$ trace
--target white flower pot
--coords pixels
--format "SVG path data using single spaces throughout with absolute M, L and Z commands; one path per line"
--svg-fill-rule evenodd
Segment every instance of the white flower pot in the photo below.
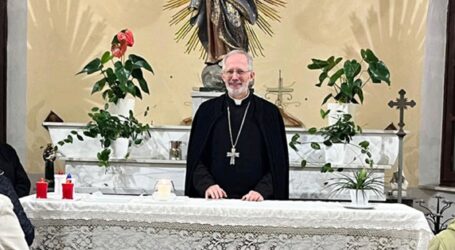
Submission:
M 126 99 L 119 99 L 117 103 L 118 104 L 110 103 L 109 102 L 109 106 L 108 111 L 113 115 L 123 116 L 128 117 L 129 115 L 129 110 L 134 111 L 135 103 L 135 99 L 128 98 Z
M 355 121 L 355 117 L 356 111 L 358 104 L 354 104 L 348 103 L 350 104 L 334 103 L 328 103 L 327 106 L 328 110 L 330 110 L 330 112 L 328 115 L 328 124 L 331 125 L 335 124 L 338 120 L 343 114 L 349 114 L 353 117 L 352 118 L 351 120 Z
M 369 195 L 367 191 L 366 190 L 350 189 L 349 191 L 351 200 L 351 204 L 358 207 L 367 206 L 369 201 Z
M 112 142 L 111 147 L 113 152 L 112 153 L 112 158 L 122 159 L 125 158 L 128 152 L 128 148 L 129 140 L 128 138 L 119 138 Z

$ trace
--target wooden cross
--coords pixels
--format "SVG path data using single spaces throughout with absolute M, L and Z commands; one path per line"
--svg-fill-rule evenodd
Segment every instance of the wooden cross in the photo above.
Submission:
M 283 107 L 283 95 L 287 95 L 292 96 L 288 93 L 293 92 L 293 90 L 294 89 L 290 88 L 283 87 L 283 79 L 281 76 L 281 70 L 279 70 L 279 75 L 278 88 L 268 88 L 266 89 L 267 93 L 266 95 L 270 93 L 275 94 L 277 95 L 277 99 L 275 103 L 278 107 Z
M 236 151 L 235 147 L 232 147 L 230 152 L 227 152 L 227 157 L 230 157 L 230 165 L 235 165 L 235 160 L 236 156 L 237 158 L 239 157 L 239 153 L 237 152 Z
M 409 105 L 412 109 L 416 104 L 414 100 L 408 101 L 405 97 L 406 91 L 402 88 L 399 92 L 400 97 L 396 99 L 396 102 L 392 101 L 388 102 L 388 106 L 392 108 L 395 107 L 400 110 L 400 114 L 398 126 L 399 126 L 398 136 L 404 136 L 405 134 L 403 127 L 405 126 L 404 119 L 404 111 Z

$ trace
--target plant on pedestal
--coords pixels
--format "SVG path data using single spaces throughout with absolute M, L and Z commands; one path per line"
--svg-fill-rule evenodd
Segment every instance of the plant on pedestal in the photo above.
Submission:
M 336 123 L 319 129 L 313 127 L 308 130 L 309 135 L 320 135 L 321 140 L 305 142 L 300 141 L 300 134 L 295 134 L 289 143 L 290 147 L 298 153 L 297 145 L 302 144 L 309 144 L 312 149 L 316 151 L 326 148 L 326 153 L 331 147 L 339 145 L 349 145 L 360 150 L 360 155 L 358 155 L 345 165 L 353 164 L 355 161 L 360 165 L 366 164 L 371 167 L 373 163 L 372 156 L 369 150 L 369 141 L 362 141 L 357 144 L 351 143 L 353 136 L 362 133 L 362 129 L 351 120 L 352 116 L 349 114 L 344 114 L 339 117 Z M 331 162 L 326 162 L 321 168 L 321 172 L 334 172 L 335 170 Z M 301 156 L 302 159 L 300 165 L 304 168 L 307 164 L 306 156 Z M 336 170 L 341 172 L 344 168 L 336 168 Z M 306 153 L 311 155 L 312 152 Z
M 128 95 L 142 99 L 142 92 L 149 94 L 148 84 L 143 75 L 142 68 L 154 74 L 153 70 L 149 63 L 143 58 L 137 55 L 133 54 L 128 55 L 128 57 L 125 61 L 125 53 L 128 47 L 132 47 L 134 43 L 133 33 L 129 29 L 124 29 L 114 36 L 111 43 L 111 52 L 107 51 L 99 58 L 96 58 L 89 62 L 78 74 L 86 73 L 88 75 L 99 72 L 102 78 L 94 83 L 91 93 L 102 92 L 103 99 L 112 103 L 117 104 L 119 100 L 123 99 Z M 113 68 L 105 65 L 110 61 L 113 65 Z M 118 61 L 113 61 L 114 57 L 118 58 Z
M 101 145 L 102 150 L 96 154 L 100 166 L 108 167 L 111 157 L 112 149 L 119 139 L 125 139 L 126 145 L 123 146 L 127 148 L 122 150 L 123 154 L 117 154 L 117 157 L 122 158 L 129 158 L 128 148 L 132 145 L 138 145 L 142 143 L 144 139 L 150 138 L 150 128 L 149 124 L 142 124 L 135 118 L 133 113 L 131 110 L 128 117 L 113 115 L 108 112 L 108 104 L 106 104 L 103 110 L 95 107 L 88 113 L 92 120 L 83 128 L 83 135 L 87 137 L 98 138 Z M 58 142 L 58 146 L 62 146 L 66 143 L 73 143 L 73 136 L 77 138 L 79 141 L 83 141 L 84 137 L 77 131 L 73 130 L 64 140 Z M 145 117 L 148 111 L 148 107 L 144 114 Z
M 353 116 L 347 113 L 338 111 L 348 108 L 335 108 L 336 113 L 330 115 L 332 107 L 326 111 L 321 108 L 320 112 L 322 119 L 330 118 L 329 125 L 320 129 L 314 127 L 307 130 L 310 135 L 319 135 L 320 140 L 304 142 L 300 141 L 300 134 L 295 134 L 289 144 L 291 148 L 298 152 L 297 144 L 309 144 L 313 151 L 317 151 L 325 148 L 326 155 L 335 148 L 340 146 L 343 148 L 338 154 L 344 156 L 348 154 L 345 148 L 350 147 L 352 151 L 358 152 L 352 158 L 347 161 L 342 161 L 341 164 L 346 165 L 356 164 L 359 170 L 353 172 L 352 176 L 348 174 L 341 174 L 341 176 L 330 179 L 331 183 L 326 183 L 327 187 L 333 188 L 333 192 L 339 192 L 343 190 L 353 188 L 361 191 L 363 198 L 365 194 L 364 190 L 372 190 L 378 194 L 382 192 L 382 181 L 374 176 L 372 168 L 373 166 L 373 160 L 369 147 L 370 143 L 367 141 L 362 141 L 356 144 L 352 142 L 352 138 L 356 135 L 362 133 L 362 129 L 352 120 Z M 370 49 L 362 49 L 360 52 L 362 59 L 361 63 L 354 59 L 350 60 L 344 60 L 341 67 L 337 66 L 343 61 L 343 58 L 331 56 L 326 60 L 316 59 L 312 59 L 312 63 L 307 66 L 311 70 L 320 70 L 319 80 L 316 86 L 320 87 L 325 83 L 332 88 L 332 92 L 327 95 L 322 102 L 323 106 L 328 100 L 333 99 L 340 104 L 360 104 L 364 102 L 363 87 L 370 81 L 378 84 L 384 82 L 390 85 L 390 74 L 386 65 L 380 60 L 376 56 Z M 342 167 L 335 167 L 333 163 L 326 159 L 321 168 L 321 172 L 326 172 L 343 171 Z M 304 168 L 307 164 L 307 155 L 302 156 L 301 165 Z M 368 64 L 367 70 L 362 71 L 362 64 Z
M 128 95 L 142 99 L 142 92 L 149 94 L 148 84 L 143 75 L 142 68 L 154 74 L 152 67 L 146 60 L 138 55 L 132 54 L 125 58 L 127 47 L 132 47 L 134 43 L 133 33 L 129 29 L 124 29 L 117 33 L 113 38 L 111 44 L 111 51 L 105 51 L 100 58 L 96 58 L 89 62 L 78 74 L 87 73 L 85 74 L 90 75 L 98 72 L 102 78 L 94 83 L 91 93 L 101 92 L 103 99 L 111 104 L 105 104 L 104 109 L 94 107 L 89 114 L 91 120 L 84 128 L 83 135 L 94 138 L 99 138 L 102 149 L 97 155 L 100 166 L 108 166 L 112 151 L 116 154 L 115 149 L 117 144 L 124 143 L 123 149 L 118 148 L 123 152 L 116 157 L 128 157 L 128 148 L 133 144 L 141 144 L 146 135 L 150 136 L 149 130 L 150 126 L 146 124 L 139 123 L 134 116 L 133 107 L 125 109 L 117 107 L 117 110 L 125 110 L 122 112 L 114 112 L 112 106 L 122 103 Z M 82 141 L 84 137 L 76 131 L 71 131 L 71 134 L 61 141 L 57 142 L 59 146 L 73 142 L 73 136 Z M 107 66 L 108 61 L 112 63 L 113 67 Z M 148 106 L 145 114 L 146 116 L 149 109 Z
M 380 60 L 376 56 L 370 49 L 361 49 L 360 53 L 363 61 L 359 62 L 355 59 L 345 60 L 341 68 L 336 67 L 339 63 L 343 61 L 343 57 L 338 57 L 330 56 L 327 60 L 315 59 L 311 59 L 312 63 L 307 66 L 309 70 L 320 70 L 322 71 L 319 76 L 319 82 L 315 85 L 320 88 L 327 81 L 327 86 L 332 87 L 333 92 L 327 95 L 323 100 L 322 104 L 325 104 L 328 100 L 332 98 L 336 101 L 342 103 L 363 103 L 364 98 L 363 91 L 363 87 L 369 82 L 377 84 L 384 82 L 390 85 L 390 74 L 386 65 Z M 368 68 L 364 71 L 362 71 L 362 63 L 368 64 Z M 363 76 L 366 71 L 367 73 L 368 77 L 364 78 Z
M 322 106 L 331 99 L 335 100 L 337 105 L 330 104 L 326 115 L 332 110 L 336 110 L 329 116 L 329 124 L 333 124 L 337 119 L 339 113 L 345 113 L 355 108 L 352 104 L 361 104 L 364 100 L 363 88 L 370 82 L 374 84 L 387 83 L 390 87 L 390 73 L 384 62 L 377 58 L 375 54 L 369 49 L 361 49 L 360 54 L 362 59 L 359 63 L 356 59 L 344 59 L 340 57 L 330 56 L 327 60 L 317 59 L 311 59 L 312 63 L 307 66 L 310 70 L 321 70 L 316 87 L 321 87 L 324 83 L 331 88 L 331 92 L 322 100 Z M 367 69 L 362 71 L 362 65 L 366 65 Z M 341 62 L 342 66 L 338 66 Z

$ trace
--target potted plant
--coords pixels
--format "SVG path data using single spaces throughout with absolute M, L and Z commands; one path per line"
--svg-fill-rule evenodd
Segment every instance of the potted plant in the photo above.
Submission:
M 112 150 L 115 157 L 120 158 L 128 158 L 128 149 L 133 144 L 138 145 L 142 143 L 145 137 L 150 137 L 150 125 L 140 123 L 134 116 L 133 112 L 129 110 L 129 116 L 127 117 L 121 115 L 119 116 L 113 115 L 107 111 L 109 105 L 107 103 L 103 109 L 101 109 L 94 107 L 89 114 L 92 120 L 84 127 L 83 135 L 93 138 L 99 138 L 102 150 L 96 154 L 100 166 L 108 167 Z M 73 130 L 64 140 L 58 142 L 58 146 L 62 146 L 66 143 L 74 143 L 73 135 L 79 140 L 83 142 L 84 138 L 78 131 Z M 146 117 L 148 110 L 148 106 L 144 114 Z M 56 151 L 58 148 L 56 145 Z
M 129 29 L 124 29 L 114 36 L 111 43 L 111 51 L 105 51 L 100 58 L 96 58 L 89 62 L 78 74 L 86 73 L 88 75 L 95 73 L 99 73 L 102 78 L 95 82 L 92 88 L 92 94 L 98 92 L 102 92 L 103 99 L 114 104 L 123 103 L 128 95 L 142 99 L 142 92 L 149 94 L 148 84 L 143 75 L 142 68 L 154 74 L 153 70 L 149 63 L 143 58 L 134 54 L 129 54 L 126 60 L 125 53 L 128 47 L 132 47 L 134 43 L 133 33 Z M 128 111 L 133 107 L 129 107 L 123 112 L 119 111 L 118 113 L 128 117 Z M 108 61 L 112 63 L 113 67 L 107 66 Z M 114 57 L 119 59 L 114 61 Z M 127 101 L 131 105 L 132 101 Z
M 374 84 L 379 84 L 384 82 L 390 85 L 390 73 L 386 65 L 369 49 L 361 49 L 360 54 L 362 59 L 359 63 L 356 59 L 344 59 L 341 57 L 330 56 L 327 60 L 317 59 L 311 59 L 312 63 L 307 66 L 309 70 L 317 70 L 321 71 L 316 86 L 320 87 L 325 84 L 333 90 L 322 100 L 322 106 L 331 99 L 335 100 L 337 104 L 328 104 L 328 110 L 332 110 L 332 114 L 329 118 L 329 124 L 332 124 L 338 120 L 338 115 L 335 113 L 352 113 L 354 106 L 348 104 L 360 104 L 364 102 L 363 88 L 370 82 Z M 362 70 L 362 64 L 367 66 L 367 70 Z
M 351 142 L 353 137 L 354 136 L 362 132 L 361 128 L 351 120 L 352 116 L 349 114 L 344 114 L 339 117 L 336 123 L 319 129 L 313 127 L 308 130 L 309 135 L 320 135 L 321 140 L 301 142 L 299 134 L 295 134 L 291 139 L 289 145 L 294 151 L 298 152 L 297 144 L 309 144 L 312 149 L 317 151 L 325 147 L 326 161 L 321 168 L 321 172 L 333 172 L 335 169 L 333 165 L 339 165 L 343 164 L 348 165 L 356 163 L 361 166 L 365 165 L 372 167 L 373 163 L 372 156 L 369 150 L 369 142 L 365 140 L 355 144 Z M 349 146 L 352 147 L 359 153 L 344 163 L 344 158 L 333 160 L 339 156 L 344 157 L 346 153 L 345 147 Z M 302 159 L 300 165 L 304 168 L 307 164 L 307 155 L 300 155 Z M 328 113 L 321 110 L 321 115 L 325 118 Z M 344 169 L 339 167 L 338 166 L 337 171 L 341 171 Z M 334 150 L 335 155 L 331 154 L 333 148 L 337 148 Z M 312 154 L 314 152 L 308 152 L 308 154 Z
M 330 189 L 333 194 L 337 194 L 342 192 L 349 191 L 350 196 L 353 207 L 367 207 L 369 199 L 369 193 L 371 192 L 379 196 L 383 196 L 383 182 L 380 178 L 375 176 L 373 171 L 371 169 L 361 168 L 350 175 L 347 173 L 339 173 L 337 177 L 332 178 L 326 183 L 326 187 Z

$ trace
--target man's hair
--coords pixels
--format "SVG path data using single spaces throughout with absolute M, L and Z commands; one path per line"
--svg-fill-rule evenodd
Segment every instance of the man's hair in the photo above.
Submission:
M 229 52 L 224 56 L 224 57 L 222 61 L 222 67 L 223 71 L 225 69 L 225 65 L 228 58 L 233 55 L 238 54 L 244 55 L 247 59 L 248 65 L 248 70 L 252 71 L 253 69 L 253 59 L 251 55 L 245 51 L 243 50 L 233 50 Z

